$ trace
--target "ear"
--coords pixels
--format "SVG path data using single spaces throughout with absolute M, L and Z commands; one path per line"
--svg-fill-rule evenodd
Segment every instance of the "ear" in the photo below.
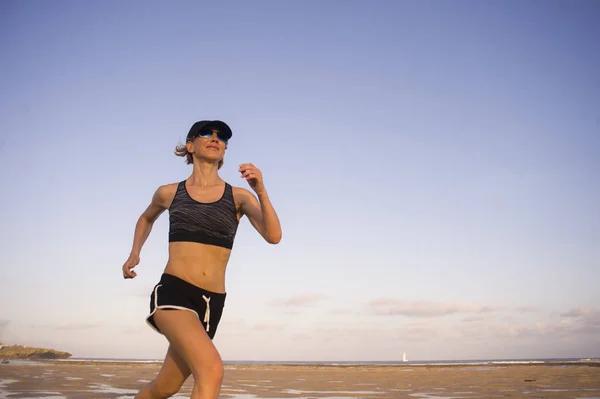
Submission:
M 194 148 L 193 143 L 192 141 L 187 141 L 186 144 L 186 148 L 189 153 L 193 153 Z

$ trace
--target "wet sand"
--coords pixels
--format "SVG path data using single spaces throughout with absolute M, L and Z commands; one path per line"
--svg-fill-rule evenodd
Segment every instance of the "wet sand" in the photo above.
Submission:
M 224 382 L 220 397 L 224 399 L 277 398 L 413 398 L 432 399 L 479 398 L 600 398 L 600 363 L 566 363 L 560 364 L 443 365 L 353 366 L 286 365 L 226 365 Z M 161 365 L 157 363 L 92 362 L 62 361 L 40 361 L 34 362 L 12 361 L 8 364 L 0 365 L 0 398 L 22 398 L 84 399 L 97 398 L 128 399 L 156 375 Z M 191 377 L 174 398 L 187 398 L 191 393 L 192 381 Z

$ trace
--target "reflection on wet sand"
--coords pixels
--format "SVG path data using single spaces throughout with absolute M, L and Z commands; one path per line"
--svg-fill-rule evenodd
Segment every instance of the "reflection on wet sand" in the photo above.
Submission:
M 326 366 L 320 365 L 226 365 L 225 377 L 220 397 L 224 399 L 287 398 L 326 398 L 330 399 L 371 398 L 442 399 L 528 397 L 561 398 L 600 398 L 600 363 L 575 363 L 568 365 L 533 364 L 528 365 L 476 366 L 457 365 L 453 366 L 363 365 Z M 0 399 L 50 398 L 55 399 L 87 399 L 91 398 L 132 399 L 139 389 L 153 379 L 160 367 L 160 363 L 95 362 L 91 361 L 38 361 L 34 362 L 13 362 L 0 366 Z M 173 399 L 189 398 L 192 388 L 191 378 Z

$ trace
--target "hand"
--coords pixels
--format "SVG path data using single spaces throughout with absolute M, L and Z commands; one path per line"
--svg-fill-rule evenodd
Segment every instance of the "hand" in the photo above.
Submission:
M 262 174 L 260 170 L 250 163 L 241 164 L 238 171 L 241 173 L 241 177 L 246 179 L 250 186 L 257 194 L 261 191 L 264 191 L 264 186 Z
M 137 274 L 136 272 L 132 270 L 139 262 L 140 261 L 139 256 L 131 253 L 129 257 L 123 266 L 122 269 L 123 273 L 123 277 L 126 279 L 130 278 L 134 278 L 138 275 Z

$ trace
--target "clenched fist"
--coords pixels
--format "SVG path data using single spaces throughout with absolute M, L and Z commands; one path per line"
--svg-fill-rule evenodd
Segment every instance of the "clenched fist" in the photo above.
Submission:
M 139 256 L 134 254 L 130 254 L 129 258 L 127 260 L 124 264 L 122 268 L 123 273 L 123 277 L 126 279 L 131 278 L 135 278 L 137 275 L 135 271 L 133 271 L 133 268 L 138 264 L 140 260 Z
M 263 181 L 262 172 L 256 167 L 250 163 L 244 163 L 246 164 L 241 164 L 238 171 L 241 173 L 241 177 L 246 179 L 251 188 L 258 194 L 259 192 L 264 191 L 264 185 Z

